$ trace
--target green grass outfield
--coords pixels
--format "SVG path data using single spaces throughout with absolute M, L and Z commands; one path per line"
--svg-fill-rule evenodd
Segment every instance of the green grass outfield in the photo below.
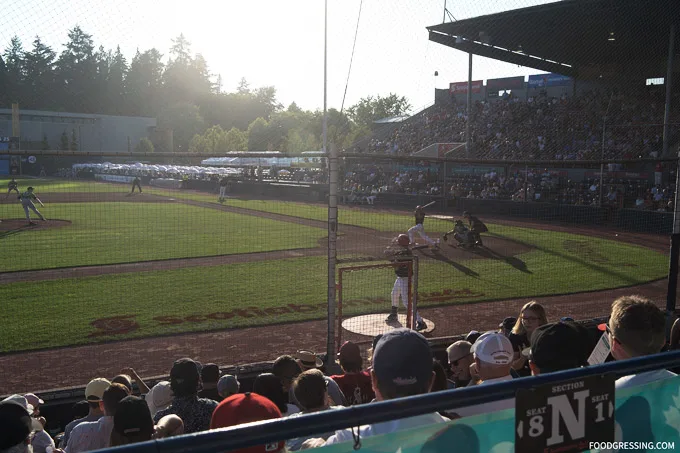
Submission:
M 3 327 L 0 331 L 0 351 L 4 352 L 80 344 L 106 340 L 151 336 L 163 334 L 260 325 L 325 318 L 326 268 L 323 256 L 207 267 L 125 274 L 29 283 L 14 283 L 1 286 L 3 305 Z M 430 296 L 437 292 L 451 291 L 456 296 L 445 300 L 429 297 L 420 304 L 424 307 L 455 303 L 467 303 L 518 297 L 532 297 L 640 284 L 664 276 L 666 261 L 662 254 L 640 247 L 568 234 L 509 227 L 493 226 L 498 235 L 532 243 L 536 249 L 518 256 L 530 273 L 524 272 L 503 261 L 471 260 L 458 262 L 459 268 L 437 261 L 424 261 L 421 265 L 419 293 Z M 385 309 L 394 278 L 392 270 L 384 269 L 349 274 L 345 281 L 344 299 L 352 301 L 344 311 L 348 314 Z M 590 258 L 573 253 L 563 246 L 565 241 L 588 244 Z M 113 326 L 113 334 L 106 334 L 101 325 Z M 125 331 L 124 326 L 135 325 L 134 329 Z M 29 315 L 32 323 L 23 322 Z M 608 263 L 600 258 L 606 254 Z M 111 320 L 101 318 L 122 317 Z
M 0 285 L 3 327 L 0 331 L 0 353 L 165 334 L 260 325 L 326 318 L 326 257 L 303 257 L 291 259 L 253 262 L 226 265 Z M 327 230 L 181 204 L 107 202 L 103 203 L 49 203 L 44 212 L 46 216 L 74 221 L 70 227 L 2 236 L 0 271 L 135 261 L 309 247 L 316 247 L 318 239 L 324 237 Z M 436 260 L 421 260 L 419 287 L 422 307 L 599 290 L 640 284 L 666 276 L 667 259 L 663 254 L 639 246 L 572 234 L 490 224 L 490 234 L 531 245 L 533 249 L 509 260 L 460 260 L 453 265 Z M 390 268 L 346 274 L 343 288 L 346 314 L 385 310 L 395 276 Z M 412 215 L 341 208 L 339 222 L 384 231 L 403 231 L 412 225 Z M 325 221 L 327 209 L 320 205 L 288 202 L 229 199 L 227 205 Z M 30 182 L 40 195 L 55 192 L 127 192 L 129 186 L 78 181 L 19 180 L 22 190 Z M 145 193 L 216 203 L 216 195 L 145 188 Z M 17 204 L 0 205 L 0 217 L 21 218 L 24 211 Z M 440 233 L 451 228 L 451 222 L 427 219 L 427 232 Z
M 0 235 L 2 250 L 0 272 L 89 265 L 121 263 L 176 258 L 207 256 L 317 247 L 317 241 L 328 234 L 325 229 L 317 228 L 175 203 L 130 203 L 106 202 L 102 203 L 50 203 L 44 208 L 38 207 L 47 218 L 69 220 L 73 223 L 66 227 L 35 231 L 24 229 L 17 233 Z M 0 205 L 0 218 L 20 218 L 24 213 L 19 203 Z

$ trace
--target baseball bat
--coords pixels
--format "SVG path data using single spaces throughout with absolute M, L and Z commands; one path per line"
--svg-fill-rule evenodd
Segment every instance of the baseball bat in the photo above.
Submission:
M 436 199 L 435 201 L 433 201 L 423 206 L 422 207 L 422 208 L 426 208 L 436 203 Z

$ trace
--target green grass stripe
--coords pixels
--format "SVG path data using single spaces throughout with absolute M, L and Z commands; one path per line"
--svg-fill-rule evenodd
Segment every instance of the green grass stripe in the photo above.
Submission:
M 316 247 L 318 240 L 327 234 L 325 229 L 317 228 L 175 203 L 53 203 L 40 210 L 47 218 L 71 220 L 71 226 L 46 230 L 21 230 L 17 233 L 0 235 L 3 257 L 0 263 L 0 271 L 9 271 L 130 262 L 164 259 L 232 254 Z M 0 218 L 23 218 L 23 211 L 19 203 L 0 205 Z

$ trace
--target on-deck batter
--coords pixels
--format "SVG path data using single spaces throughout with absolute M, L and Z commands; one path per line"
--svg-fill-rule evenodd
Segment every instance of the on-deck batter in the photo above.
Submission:
M 412 260 L 413 255 L 409 247 L 410 242 L 408 236 L 404 234 L 400 234 L 396 240 L 396 249 L 390 248 L 385 251 L 391 261 L 396 262 L 403 262 L 403 264 L 395 267 L 396 279 L 391 294 L 391 311 L 386 320 L 387 323 L 392 323 L 398 321 L 398 306 L 400 297 L 405 308 L 408 308 L 408 293 L 409 267 L 407 263 Z M 416 309 L 415 315 L 416 319 L 416 331 L 424 330 L 428 327 Z

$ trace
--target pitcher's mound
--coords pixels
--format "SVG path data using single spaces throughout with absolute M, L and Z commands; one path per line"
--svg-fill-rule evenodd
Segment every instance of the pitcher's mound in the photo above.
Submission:
M 49 219 L 46 221 L 42 221 L 38 219 L 31 220 L 36 224 L 34 225 L 29 225 L 25 219 L 0 219 L 0 232 L 16 232 L 40 230 L 59 228 L 69 226 L 71 225 L 71 221 L 65 220 L 55 220 Z
M 388 324 L 384 321 L 389 313 L 382 314 L 374 314 L 352 317 L 347 319 L 342 322 L 342 328 L 350 332 L 362 335 L 373 337 L 379 334 L 384 334 L 397 328 L 406 327 L 406 314 L 398 314 L 398 322 Z M 419 331 L 424 334 L 432 332 L 435 328 L 434 323 L 428 319 L 423 319 L 428 326 L 425 330 Z

